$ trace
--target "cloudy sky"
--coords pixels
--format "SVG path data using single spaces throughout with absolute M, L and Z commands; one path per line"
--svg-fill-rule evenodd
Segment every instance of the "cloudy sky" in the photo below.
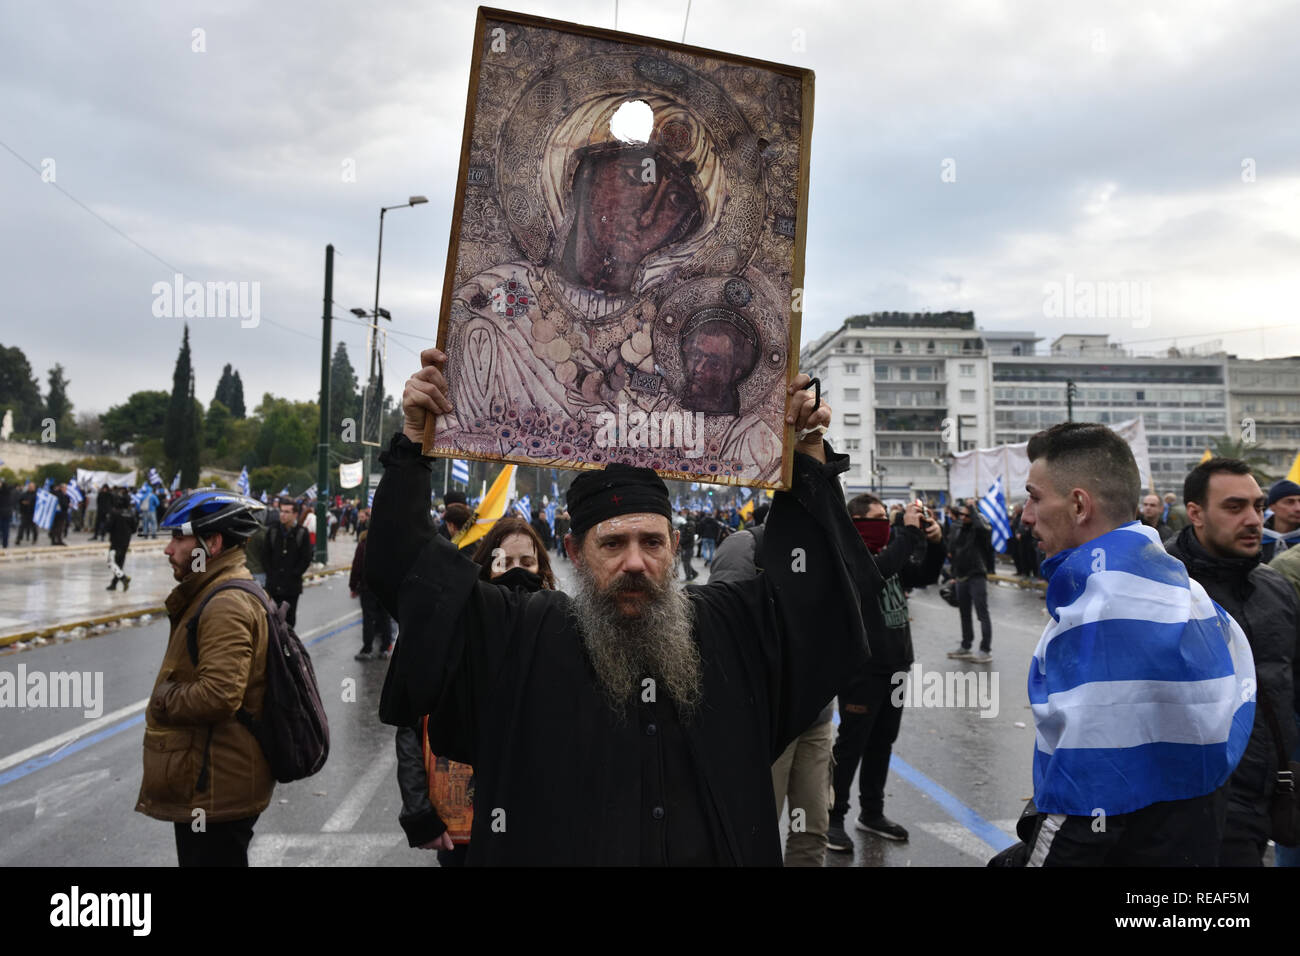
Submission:
M 813 68 L 816 82 L 803 341 L 807 343 L 851 314 L 884 310 L 972 310 L 983 328 L 1106 332 L 1142 351 L 1218 340 L 1245 357 L 1300 355 L 1300 124 L 1300 5 L 1268 0 L 1142 2 L 791 2 L 787 0 L 693 0 L 685 40 L 695 45 Z M 381 304 L 393 313 L 388 389 L 396 394 L 420 347 L 435 336 L 463 119 L 476 5 L 453 0 L 413 2 L 63 2 L 0 9 L 0 258 L 4 300 L 0 344 L 21 346 L 42 379 L 55 361 L 66 367 L 77 411 L 102 411 L 140 388 L 168 388 L 183 319 L 153 316 L 153 286 L 181 270 L 190 279 L 260 283 L 262 324 L 246 329 L 233 319 L 191 319 L 199 398 L 207 404 L 226 361 L 240 369 L 250 407 L 267 391 L 305 400 L 317 395 L 324 246 L 336 246 L 335 312 L 373 303 L 378 209 L 424 193 L 431 202 L 387 215 Z M 1073 319 L 1046 315 L 1050 287 L 1073 283 L 1135 283 L 1140 308 L 1125 316 Z M 686 2 L 623 0 L 618 28 L 652 37 L 681 39 Z M 600 26 L 614 27 L 614 2 L 520 2 L 513 10 Z M 335 323 L 359 367 L 366 334 L 358 324 Z

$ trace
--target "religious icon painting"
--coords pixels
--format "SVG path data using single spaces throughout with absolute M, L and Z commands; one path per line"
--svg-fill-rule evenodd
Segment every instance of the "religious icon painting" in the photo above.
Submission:
M 423 443 L 427 454 L 555 467 L 592 468 L 616 461 L 653 468 L 666 478 L 780 489 L 789 485 L 794 435 L 784 421 L 786 389 L 797 365 L 813 94 L 812 71 L 637 36 L 479 8 L 466 117 L 438 336 L 454 410 L 433 420 Z

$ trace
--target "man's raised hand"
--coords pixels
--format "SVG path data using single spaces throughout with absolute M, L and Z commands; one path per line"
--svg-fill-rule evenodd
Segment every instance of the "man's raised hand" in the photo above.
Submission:
M 807 374 L 799 373 L 788 387 L 788 397 L 786 413 L 786 423 L 794 427 L 796 434 L 802 431 L 830 425 L 831 420 L 831 409 L 824 401 L 813 411 L 816 398 L 813 392 L 806 389 L 812 380 Z M 821 462 L 825 461 L 822 431 L 813 431 L 798 442 L 795 449 Z
M 436 348 L 428 348 L 420 353 L 422 368 L 407 379 L 402 398 L 402 406 L 404 415 L 403 434 L 410 440 L 418 445 L 423 444 L 426 418 L 429 413 L 436 415 L 450 412 L 454 408 L 446 393 L 447 383 L 440 368 L 447 362 L 447 355 Z

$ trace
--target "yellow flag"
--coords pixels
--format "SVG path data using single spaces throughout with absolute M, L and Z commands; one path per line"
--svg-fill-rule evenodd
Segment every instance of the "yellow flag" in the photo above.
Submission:
M 1289 471 L 1286 476 L 1287 480 L 1300 484 L 1300 453 L 1299 451 Z
M 748 521 L 752 520 L 754 508 L 754 500 L 752 496 L 741 508 L 739 511 L 740 516 L 745 520 Z
M 453 544 L 459 548 L 475 543 L 489 532 L 494 523 L 504 515 L 516 465 L 506 465 L 478 505 L 467 524 L 453 539 Z
M 1200 463 L 1208 462 L 1213 456 L 1210 450 L 1207 448 L 1204 453 L 1200 460 Z

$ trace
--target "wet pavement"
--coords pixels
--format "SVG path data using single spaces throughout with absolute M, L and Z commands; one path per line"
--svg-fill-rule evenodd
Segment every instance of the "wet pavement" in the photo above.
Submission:
M 0 670 L 103 672 L 103 698 L 89 717 L 82 709 L 7 709 L 0 718 L 0 865 L 175 865 L 174 841 L 169 826 L 133 812 L 140 779 L 142 714 L 167 637 L 166 621 L 157 619 L 88 639 L 53 642 L 19 651 L 0 649 Z M 885 814 L 911 831 L 910 841 L 898 844 L 853 829 L 857 798 L 847 821 L 855 852 L 826 854 L 829 866 L 980 866 L 1004 844 L 1030 792 L 1033 732 L 1025 685 L 1028 662 L 1044 623 L 1042 593 L 991 585 L 994 662 L 985 666 L 945 659 L 959 641 L 958 612 L 941 601 L 935 588 L 914 592 L 910 601 L 917 657 L 924 675 L 932 671 L 997 675 L 997 714 L 981 718 L 979 706 L 916 706 L 906 708 L 887 789 Z M 432 853 L 407 848 L 399 825 L 393 732 L 375 716 L 386 664 L 352 660 L 360 645 L 360 615 L 343 575 L 332 575 L 307 588 L 299 604 L 299 633 L 310 648 L 332 728 L 331 757 L 322 772 L 308 780 L 277 786 L 273 802 L 258 822 L 250 854 L 253 865 L 437 865 Z M 103 563 L 69 556 L 65 559 L 0 568 L 0 613 L 13 614 L 13 595 L 42 588 L 94 611 L 124 596 L 103 591 Z M 130 597 L 157 603 L 171 587 L 161 554 L 136 560 Z M 572 571 L 567 562 L 555 561 L 562 588 L 572 583 Z M 20 614 L 41 614 L 38 599 L 22 599 Z M 335 546 L 330 558 L 337 561 L 350 547 Z M 917 704 L 939 703 L 920 694 Z

